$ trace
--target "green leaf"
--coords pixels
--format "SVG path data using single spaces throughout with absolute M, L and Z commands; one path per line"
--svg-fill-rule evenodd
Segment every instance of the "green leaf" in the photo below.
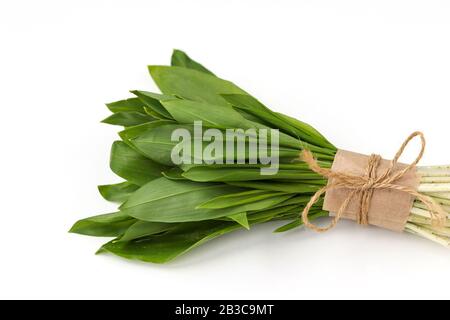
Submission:
M 285 232 L 301 226 L 304 224 L 303 220 L 299 217 L 293 221 L 276 229 L 274 232 L 277 233 Z M 318 211 L 320 212 L 311 213 L 309 217 L 310 221 L 312 221 L 318 218 L 328 216 L 329 214 L 328 212 L 322 211 Z
M 150 116 L 154 118 L 155 119 L 161 120 L 165 119 L 164 117 L 154 111 L 150 108 L 145 106 L 144 109 L 145 113 Z
M 140 220 L 148 221 L 172 223 L 177 222 L 198 221 L 219 218 L 227 215 L 228 211 L 220 210 L 196 209 L 198 205 L 212 198 L 230 193 L 241 191 L 243 189 L 222 184 L 197 183 L 188 181 L 169 180 L 163 177 L 152 181 L 148 183 L 132 194 L 126 202 L 119 208 L 127 214 Z
M 168 179 L 173 180 L 187 180 L 186 178 L 182 176 L 183 170 L 177 167 L 175 167 L 163 172 L 162 171 L 162 175 Z
M 121 183 L 108 185 L 102 185 L 98 186 L 98 189 L 103 198 L 109 201 L 120 203 L 122 203 L 135 191 L 139 188 L 139 186 L 130 182 L 126 181 Z
M 273 112 L 257 100 L 251 96 L 247 94 L 225 94 L 225 93 L 221 96 L 226 100 L 232 105 L 249 113 L 263 120 L 268 123 L 274 128 L 278 128 L 290 135 L 294 137 L 298 137 L 296 130 L 290 125 L 278 118 L 278 116 Z
M 161 91 L 167 95 L 174 95 L 179 96 L 185 99 L 210 103 L 216 105 L 227 106 L 229 105 L 224 98 L 221 97 L 220 94 L 246 94 L 243 90 L 239 88 L 232 83 L 218 78 L 209 74 L 195 70 L 181 67 L 157 66 L 149 66 L 149 71 L 153 79 Z
M 237 168 L 217 168 L 206 166 L 197 166 L 189 169 L 183 173 L 183 176 L 190 180 L 198 182 L 231 182 L 240 181 L 263 180 L 287 180 L 318 179 L 322 180 L 324 178 L 313 172 L 301 170 L 278 170 L 277 174 L 269 175 L 261 175 L 260 169 L 256 168 L 241 169 Z
M 174 50 L 172 54 L 171 61 L 171 65 L 174 66 L 182 67 L 192 69 L 212 75 L 214 75 L 213 73 L 204 67 L 204 66 L 190 58 L 186 53 L 180 50 Z
M 326 180 L 317 180 L 323 182 L 320 184 L 307 184 L 300 182 L 294 182 L 284 181 L 280 182 L 276 181 L 247 181 L 227 182 L 228 184 L 240 187 L 251 188 L 262 190 L 283 192 L 292 193 L 311 193 L 311 194 L 316 192 L 327 183 Z
M 156 163 L 138 153 L 122 141 L 115 141 L 112 146 L 110 162 L 111 170 L 119 176 L 139 186 L 146 184 L 149 181 L 161 176 L 161 172 L 168 169 L 166 167 Z
M 205 202 L 198 206 L 198 208 L 211 209 L 220 209 L 254 202 L 284 194 L 279 192 L 269 192 L 261 190 L 251 190 L 238 193 L 229 194 L 213 198 Z
M 74 233 L 85 235 L 100 237 L 117 237 L 123 234 L 129 226 L 131 226 L 136 220 L 121 212 L 115 212 L 117 213 L 105 214 L 88 218 L 80 220 L 73 225 L 69 232 Z
M 176 123 L 170 120 L 157 120 L 155 121 L 135 126 L 129 127 L 120 132 L 119 131 L 119 135 L 124 141 L 134 139 L 138 137 L 142 134 L 147 131 L 149 131 L 156 127 L 166 124 L 174 124 Z
M 288 123 L 293 127 L 296 128 L 298 133 L 300 132 L 304 132 L 310 136 L 311 137 L 315 137 L 316 141 L 320 142 L 319 146 L 335 151 L 337 150 L 335 146 L 330 143 L 320 132 L 310 125 L 306 123 L 286 115 L 281 113 L 276 113 L 277 115 Z
M 173 132 L 177 129 L 185 129 L 192 133 L 192 126 L 176 124 L 164 122 L 158 122 L 153 126 L 142 132 L 134 138 L 128 140 L 129 143 L 147 157 L 161 164 L 169 166 L 173 166 L 171 155 L 173 148 L 180 142 L 172 141 L 171 137 Z M 126 134 L 130 137 L 130 133 L 122 133 L 122 137 Z
M 177 122 L 185 124 L 192 124 L 196 121 L 202 121 L 204 126 L 222 129 L 236 128 L 247 129 L 252 127 L 249 121 L 243 117 L 231 107 L 225 107 L 197 101 L 179 100 L 173 100 L 171 101 L 165 101 L 161 103 Z
M 118 241 L 129 241 L 133 240 L 138 239 L 152 235 L 159 234 L 175 228 L 179 224 L 174 224 L 155 222 L 137 221 L 129 227 L 123 235 Z
M 163 95 L 149 92 L 145 91 L 135 90 L 130 92 L 137 96 L 139 100 L 156 113 L 160 115 L 161 117 L 170 119 L 171 117 L 167 110 L 162 106 L 161 101 L 176 99 L 178 99 L 176 97 L 169 95 Z
M 247 94 L 222 94 L 222 97 L 234 106 L 243 110 L 259 118 L 268 123 L 274 128 L 278 128 L 285 133 L 316 146 L 322 147 L 326 150 L 321 150 L 325 153 L 329 152 L 328 148 L 335 149 L 326 139 L 310 126 L 307 126 L 299 121 L 292 121 L 292 118 L 276 113 L 272 111 L 257 100 Z
M 229 208 L 223 209 L 215 209 L 215 211 L 222 211 L 227 214 L 223 216 L 228 216 L 237 213 L 263 210 L 281 205 L 289 200 L 293 196 L 289 194 L 285 195 L 278 195 L 258 201 L 235 206 Z
M 102 123 L 127 127 L 134 126 L 145 123 L 150 122 L 156 119 L 144 113 L 134 112 L 118 112 L 111 115 L 102 121 Z
M 243 212 L 244 213 L 239 213 L 232 215 L 228 216 L 228 218 L 229 218 L 240 224 L 242 226 L 248 230 L 250 229 L 249 221 L 248 221 L 247 217 L 247 213 Z
M 106 105 L 110 111 L 114 113 L 123 112 L 130 112 L 134 111 L 137 112 L 144 113 L 144 108 L 143 110 L 144 104 L 137 98 L 131 98 L 123 100 L 122 100 L 110 103 L 107 103 Z
M 208 241 L 230 232 L 241 228 L 241 226 L 233 222 L 213 221 L 207 221 L 198 223 L 184 223 L 162 235 L 153 236 L 137 241 L 122 242 L 112 241 L 103 246 L 98 253 L 107 252 L 129 259 L 140 260 L 145 262 L 160 263 L 165 263 L 190 250 Z

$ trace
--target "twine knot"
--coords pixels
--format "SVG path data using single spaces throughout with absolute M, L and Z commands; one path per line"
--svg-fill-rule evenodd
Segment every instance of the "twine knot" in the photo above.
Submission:
M 440 205 L 435 202 L 431 197 L 422 194 L 412 188 L 400 185 L 395 183 L 400 179 L 410 170 L 415 168 L 422 158 L 425 152 L 426 142 L 424 135 L 420 132 L 415 132 L 407 138 L 391 161 L 388 169 L 379 176 L 377 176 L 377 171 L 382 159 L 380 155 L 372 154 L 369 158 L 367 167 L 363 176 L 359 176 L 347 173 L 336 172 L 329 169 L 320 167 L 309 150 L 303 150 L 301 154 L 301 159 L 306 162 L 311 170 L 326 178 L 331 180 L 328 185 L 322 188 L 313 195 L 308 203 L 305 207 L 302 214 L 302 219 L 306 227 L 318 232 L 324 232 L 334 228 L 341 218 L 347 208 L 354 197 L 359 196 L 359 208 L 357 216 L 357 223 L 363 225 L 369 225 L 369 214 L 370 204 L 375 190 L 389 189 L 404 192 L 409 194 L 425 204 L 430 212 L 432 223 L 439 226 L 443 225 L 447 215 Z M 320 198 L 325 193 L 330 189 L 343 188 L 350 190 L 350 194 L 344 201 L 329 226 L 324 228 L 320 228 L 309 221 L 309 212 L 311 208 Z M 415 137 L 420 137 L 421 141 L 421 150 L 415 161 L 399 171 L 394 171 L 399 159 L 407 146 Z

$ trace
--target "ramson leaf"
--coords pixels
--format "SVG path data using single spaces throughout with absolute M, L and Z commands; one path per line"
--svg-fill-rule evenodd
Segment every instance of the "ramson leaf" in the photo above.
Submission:
M 199 183 L 188 181 L 170 180 L 163 177 L 152 181 L 148 183 L 132 194 L 126 202 L 122 205 L 120 209 L 127 214 L 140 220 L 171 223 L 176 222 L 199 221 L 217 218 L 228 215 L 228 211 L 224 210 L 219 210 L 197 209 L 197 206 L 209 199 L 219 196 L 240 191 L 244 189 L 221 184 Z M 230 214 L 237 213 L 232 211 Z
M 204 66 L 190 58 L 186 53 L 180 50 L 174 50 L 171 59 L 171 65 L 174 66 L 182 67 L 191 69 L 206 73 L 211 75 L 215 75 L 213 73 L 204 67 Z
M 80 220 L 73 225 L 69 232 L 92 236 L 103 237 L 117 237 L 123 234 L 136 220 L 121 212 L 115 212 L 117 213 L 106 214 L 92 217 Z
M 110 163 L 111 170 L 119 176 L 139 186 L 146 184 L 149 181 L 161 176 L 161 172 L 167 170 L 167 167 L 157 163 L 143 156 L 121 141 L 117 141 L 112 144 Z
M 126 181 L 121 183 L 108 185 L 102 185 L 98 186 L 98 189 L 103 198 L 109 201 L 115 202 L 122 203 L 135 191 L 139 188 L 139 186 L 130 182 Z
M 127 127 L 134 126 L 150 122 L 156 119 L 144 113 L 132 111 L 133 112 L 118 112 L 111 115 L 102 121 L 102 123 Z
M 210 103 L 216 105 L 227 106 L 229 105 L 225 99 L 220 96 L 222 94 L 245 94 L 245 92 L 232 83 L 203 72 L 191 69 L 181 67 L 157 66 L 149 66 L 150 73 L 153 79 L 161 91 L 167 95 L 174 95 L 179 96 L 185 99 Z
M 206 221 L 194 223 L 184 223 L 162 235 L 151 236 L 137 241 L 122 242 L 118 241 L 112 241 L 104 245 L 99 251 L 99 253 L 105 252 L 109 252 L 128 259 L 138 260 L 155 263 L 165 263 L 190 250 L 208 241 L 230 232 L 241 228 L 241 226 L 235 222 L 213 221 Z
M 132 112 L 132 111 L 144 113 L 144 109 L 143 108 L 145 104 L 142 102 L 137 98 L 131 98 L 129 99 L 121 100 L 116 102 L 108 103 L 106 105 L 110 111 L 114 113 L 123 112 Z

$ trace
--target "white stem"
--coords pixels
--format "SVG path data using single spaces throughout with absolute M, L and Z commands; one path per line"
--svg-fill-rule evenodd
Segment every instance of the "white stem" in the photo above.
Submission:
M 428 207 L 426 205 L 419 201 L 415 201 L 417 202 L 414 202 L 413 207 L 419 208 L 422 209 L 428 210 Z M 442 209 L 448 213 L 449 215 L 450 213 L 450 206 L 441 204 Z
M 431 217 L 431 215 L 429 211 L 427 210 L 415 207 L 414 206 L 411 210 L 411 214 L 419 216 L 425 218 L 430 219 Z
M 424 193 L 435 193 L 446 192 L 450 192 L 450 183 L 423 183 L 425 184 L 420 184 L 418 191 Z
M 436 166 L 418 166 L 417 169 L 421 171 L 439 170 L 450 170 L 450 165 L 438 165 Z
M 433 224 L 431 219 L 421 216 L 413 214 L 412 214 L 408 217 L 408 221 L 414 223 L 414 224 L 418 224 L 424 226 L 432 226 Z M 444 224 L 445 227 L 450 227 L 450 220 L 446 220 Z
M 446 177 L 450 176 L 450 170 L 448 169 L 439 169 L 425 170 L 418 168 L 417 171 L 422 177 Z
M 432 216 L 429 210 L 416 207 L 413 206 L 412 210 L 411 208 L 411 214 L 415 215 L 429 219 L 431 219 L 431 215 Z M 448 213 L 447 218 L 448 219 L 450 219 L 450 215 Z
M 422 226 L 425 228 L 429 230 L 435 234 L 438 235 L 446 237 L 450 237 L 450 228 L 448 227 L 444 227 L 440 228 L 428 226 Z
M 407 223 L 405 227 L 405 231 L 415 234 L 432 241 L 442 245 L 446 247 L 450 247 L 450 239 L 438 236 L 434 234 L 430 231 L 425 228 L 417 226 L 417 225 L 411 223 Z
M 427 194 L 434 200 L 438 203 L 442 205 L 445 205 L 450 206 L 450 201 L 449 199 L 441 198 L 440 199 L 439 194 L 433 193 L 429 193 L 431 194 Z
M 430 176 L 428 177 L 421 177 L 420 182 L 421 183 L 450 183 L 450 176 L 436 177 Z
M 430 193 L 431 196 L 441 199 L 445 199 L 450 200 L 450 192 L 438 192 L 436 193 Z

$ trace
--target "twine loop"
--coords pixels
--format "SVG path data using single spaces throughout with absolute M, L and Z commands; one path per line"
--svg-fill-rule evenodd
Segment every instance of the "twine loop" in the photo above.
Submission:
M 321 167 L 314 158 L 312 153 L 308 150 L 303 150 L 301 154 L 301 159 L 306 162 L 311 170 L 331 181 L 327 185 L 316 192 L 305 207 L 302 213 L 302 219 L 305 226 L 317 232 L 325 232 L 335 227 L 348 207 L 354 197 L 359 197 L 359 209 L 357 215 L 357 223 L 363 225 L 369 225 L 369 212 L 371 200 L 375 190 L 395 190 L 409 194 L 425 204 L 430 212 L 432 223 L 439 226 L 443 225 L 447 215 L 440 205 L 435 202 L 431 197 L 422 194 L 412 188 L 396 184 L 408 171 L 415 168 L 422 158 L 425 152 L 426 142 L 423 132 L 414 132 L 404 142 L 389 165 L 388 169 L 379 176 L 377 176 L 377 171 L 382 159 L 379 155 L 372 154 L 369 158 L 367 167 L 363 176 L 359 176 L 347 173 L 337 172 Z M 309 221 L 309 212 L 312 206 L 330 189 L 344 188 L 350 190 L 348 197 L 344 200 L 340 208 L 328 227 L 322 228 L 314 224 Z M 420 137 L 421 141 L 421 149 L 415 161 L 397 172 L 395 168 L 400 158 L 408 144 L 416 137 Z

